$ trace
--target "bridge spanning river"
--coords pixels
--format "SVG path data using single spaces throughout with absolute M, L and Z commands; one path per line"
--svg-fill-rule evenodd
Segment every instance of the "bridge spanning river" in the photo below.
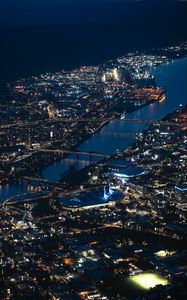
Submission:
M 135 135 L 147 129 L 149 124 L 159 124 L 176 126 L 175 122 L 168 123 L 165 121 L 159 121 L 168 114 L 179 108 L 180 104 L 186 105 L 187 93 L 186 87 L 187 77 L 187 58 L 183 58 L 172 63 L 160 66 L 153 70 L 153 75 L 155 76 L 158 86 L 166 86 L 166 100 L 162 102 L 155 102 L 135 112 L 133 117 L 127 114 L 125 119 L 120 120 L 119 118 L 111 119 L 102 119 L 96 122 L 108 122 L 109 124 L 103 127 L 99 132 L 95 134 L 81 145 L 78 149 L 81 153 L 88 153 L 93 152 L 105 154 L 107 156 L 111 155 L 116 152 L 116 149 L 123 150 L 127 148 L 134 140 Z M 51 165 L 41 171 L 40 176 L 44 179 L 51 181 L 54 181 L 60 179 L 62 173 L 69 169 L 73 162 L 77 169 L 81 169 L 90 163 L 88 159 L 87 163 L 86 160 L 90 155 L 85 155 L 85 161 L 76 159 L 74 161 L 73 157 L 77 154 L 69 154 L 67 159 L 65 158 L 60 161 L 56 161 Z M 0 200 L 3 200 L 17 194 L 24 193 L 29 189 L 28 184 L 13 183 L 9 185 L 1 187 L 0 194 Z M 92 160 L 98 160 L 95 155 Z M 52 118 L 49 122 L 55 122 Z M 67 122 L 72 121 L 72 119 L 68 119 Z M 15 124 L 10 125 L 15 127 Z M 79 121 L 83 122 L 85 121 L 81 120 Z
M 100 158 L 111 158 L 109 157 L 111 156 L 104 153 L 96 152 L 88 151 L 90 152 L 76 150 L 72 150 L 56 149 L 41 149 L 37 151 L 40 152 L 50 153 L 65 154 L 75 154 L 77 159 L 80 159 L 80 155 L 84 155 L 89 156 L 89 157 L 91 161 L 93 156 Z
M 181 126 L 183 125 L 176 123 L 178 122 L 172 122 L 161 120 L 138 119 L 134 119 L 124 118 L 123 119 L 117 118 L 94 118 L 90 119 L 86 118 L 60 118 L 54 119 L 56 118 L 53 118 L 44 120 L 39 120 L 32 122 L 19 122 L 2 125 L 0 125 L 0 129 L 7 129 L 17 127 L 36 126 L 41 125 L 45 123 L 49 124 L 52 123 L 75 123 L 79 122 L 94 123 L 103 123 L 120 121 L 126 123 L 135 123 L 154 124 L 158 124 L 168 126 Z

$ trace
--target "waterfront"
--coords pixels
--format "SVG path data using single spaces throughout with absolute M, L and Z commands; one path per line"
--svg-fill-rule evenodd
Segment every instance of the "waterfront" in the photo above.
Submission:
M 166 100 L 162 102 L 151 104 L 136 112 L 132 115 L 129 115 L 128 118 L 138 118 L 154 120 L 163 118 L 167 114 L 175 110 L 181 104 L 186 104 L 187 94 L 187 89 L 186 85 L 187 77 L 187 58 L 184 58 L 167 65 L 160 66 L 153 70 L 156 80 L 158 85 L 167 87 L 167 95 Z M 123 121 L 116 121 L 102 128 L 101 131 L 94 135 L 79 147 L 80 151 L 97 151 L 108 154 L 112 154 L 118 149 L 125 149 L 133 142 L 135 134 L 147 128 L 146 125 L 142 123 L 134 123 L 130 124 Z M 76 162 L 76 167 L 79 168 L 83 167 L 89 162 L 81 161 L 80 162 L 68 159 L 57 162 L 42 170 L 41 173 L 42 177 L 51 180 L 58 180 L 63 172 L 67 170 L 72 163 Z M 22 184 L 14 183 L 1 187 L 0 198 L 1 201 L 14 195 L 26 192 L 28 187 Z
M 186 85 L 187 75 L 187 58 L 184 58 L 167 65 L 160 66 L 153 70 L 158 86 L 166 86 L 167 92 L 165 101 L 161 102 L 156 102 L 137 111 L 132 115 L 128 115 L 128 119 L 142 119 L 155 120 L 163 118 L 164 116 L 173 111 L 181 104 L 186 104 L 187 100 L 187 89 Z M 85 151 L 94 151 L 108 154 L 112 154 L 116 152 L 116 149 L 122 150 L 128 147 L 134 141 L 135 134 L 147 128 L 147 125 L 140 123 L 124 123 L 124 121 L 115 121 L 102 128 L 101 131 L 95 134 L 80 146 L 78 150 Z M 42 176 L 47 179 L 56 180 L 60 178 L 61 173 L 68 169 L 72 162 L 63 160 L 60 162 L 56 162 L 42 171 Z M 77 167 L 86 165 L 86 162 L 79 162 L 75 161 Z

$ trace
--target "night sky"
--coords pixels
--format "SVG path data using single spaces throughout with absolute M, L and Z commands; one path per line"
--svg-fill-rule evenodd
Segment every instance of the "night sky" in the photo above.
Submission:
M 78 22 L 93 21 L 112 18 L 114 13 L 119 13 L 118 9 L 123 7 L 123 12 L 128 14 L 129 7 L 134 10 L 135 14 L 139 7 L 145 5 L 151 10 L 160 7 L 160 9 L 166 9 L 177 15 L 176 7 L 180 3 L 181 7 L 185 5 L 186 0 L 0 0 L 0 25 L 3 26 L 26 25 L 56 24 L 73 24 Z M 115 11 L 110 11 L 112 7 Z
M 187 39 L 187 2 L 174 0 L 144 0 L 140 1 L 128 0 L 0 0 L 0 39 L 1 43 L 0 52 L 0 82 L 8 81 L 20 77 L 47 71 L 59 70 L 61 68 L 71 68 L 84 64 L 96 64 L 123 54 L 127 51 L 138 49 L 145 49 L 175 43 L 182 40 Z

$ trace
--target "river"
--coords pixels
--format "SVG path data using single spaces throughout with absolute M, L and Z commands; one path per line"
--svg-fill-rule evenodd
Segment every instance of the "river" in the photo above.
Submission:
M 128 116 L 128 118 L 136 118 L 154 120 L 163 118 L 164 116 L 178 108 L 180 104 L 187 104 L 187 57 L 186 57 L 167 64 L 156 67 L 152 72 L 156 79 L 157 85 L 166 87 L 167 91 L 166 96 L 166 100 L 162 102 L 156 102 L 145 107 Z M 126 123 L 123 121 L 116 121 L 107 125 L 78 147 L 82 151 L 96 151 L 108 154 L 114 153 L 117 149 L 121 150 L 126 148 L 134 141 L 135 134 L 147 128 L 147 125 L 142 123 Z M 67 170 L 73 163 L 77 169 L 84 168 L 89 162 L 84 156 L 82 161 L 76 161 L 73 156 L 69 156 L 69 158 L 54 163 L 41 171 L 40 175 L 44 178 L 52 180 L 58 180 L 63 172 Z M 30 191 L 34 188 L 33 187 L 19 183 L 11 183 L 11 184 L 0 187 L 0 202 L 12 196 Z

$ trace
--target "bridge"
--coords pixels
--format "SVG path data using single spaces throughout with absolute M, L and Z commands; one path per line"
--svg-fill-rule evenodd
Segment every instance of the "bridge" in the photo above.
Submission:
M 51 119 L 39 120 L 32 122 L 20 122 L 1 125 L 0 124 L 0 129 L 7 129 L 17 127 L 34 126 L 41 125 L 45 122 L 49 124 L 52 123 L 74 123 L 78 122 L 97 123 L 105 123 L 114 121 L 118 121 L 128 123 L 136 123 L 155 124 L 169 126 L 173 126 L 180 127 L 187 126 L 187 123 L 183 123 L 181 124 L 176 122 L 172 122 L 164 120 L 155 120 L 135 119 L 130 119 L 126 118 L 122 119 L 113 117 L 114 118 L 91 118 L 93 119 L 85 118 L 65 118 Z
M 31 193 L 25 193 L 10 197 L 11 198 L 7 198 L 4 202 L 3 201 L 0 205 L 3 209 L 8 206 L 13 206 L 15 204 L 23 202 L 24 203 L 35 201 L 43 199 L 48 199 L 50 198 L 52 194 L 49 192 L 33 192 Z
M 157 124 L 169 126 L 178 126 L 180 127 L 185 125 L 183 123 L 182 125 L 176 122 L 172 122 L 164 120 L 151 120 L 139 119 L 135 119 L 123 118 L 123 119 L 113 117 L 115 118 L 91 118 L 93 119 L 83 118 L 78 119 L 70 118 L 63 118 L 57 119 L 54 121 L 61 122 L 71 122 L 69 123 L 76 122 L 81 122 L 94 123 L 98 123 L 96 122 L 102 123 L 114 121 L 118 121 L 128 123 L 138 123 L 153 124 Z
M 90 152 L 82 151 L 84 152 L 80 151 L 72 150 L 56 149 L 42 149 L 38 150 L 38 152 L 51 153 L 62 154 L 66 155 L 64 154 L 75 154 L 77 157 L 78 160 L 80 155 L 84 155 L 89 156 L 89 157 L 91 161 L 93 156 L 96 157 L 104 158 L 106 159 L 111 157 L 112 156 L 103 153 L 97 152 Z
M 49 184 L 53 184 L 55 183 L 51 181 L 43 178 L 37 177 L 27 176 L 23 176 L 22 179 L 28 181 L 36 182 L 37 183 Z

